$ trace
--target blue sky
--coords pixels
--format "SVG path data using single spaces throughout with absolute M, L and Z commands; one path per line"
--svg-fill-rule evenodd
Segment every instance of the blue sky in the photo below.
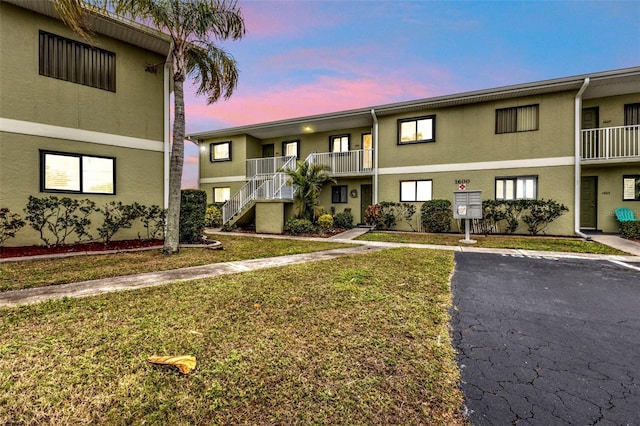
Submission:
M 247 33 L 242 40 L 220 44 L 237 60 L 240 73 L 239 84 L 231 99 L 208 106 L 204 97 L 196 97 L 190 85 L 186 85 L 186 126 L 189 133 L 377 105 L 622 68 L 640 65 L 640 1 L 425 1 L 249 0 L 237 0 L 244 16 Z M 183 188 L 197 188 L 197 148 L 187 141 Z

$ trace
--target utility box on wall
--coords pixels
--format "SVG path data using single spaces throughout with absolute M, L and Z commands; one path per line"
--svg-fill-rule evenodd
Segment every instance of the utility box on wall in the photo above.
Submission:
M 453 214 L 455 219 L 482 219 L 482 191 L 454 191 Z

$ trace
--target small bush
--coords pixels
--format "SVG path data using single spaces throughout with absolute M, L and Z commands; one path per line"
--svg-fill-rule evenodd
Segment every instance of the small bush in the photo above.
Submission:
M 334 216 L 334 226 L 338 228 L 349 229 L 353 228 L 353 222 L 354 218 L 350 211 L 346 211 L 339 213 Z
M 295 235 L 298 234 L 304 234 L 313 233 L 315 230 L 313 223 L 307 219 L 303 219 L 291 218 L 285 223 L 284 230 L 287 233 Z
M 2 247 L 7 239 L 14 238 L 16 234 L 25 224 L 20 215 L 15 213 L 11 213 L 8 208 L 0 208 L 0 247 Z
M 522 220 L 527 224 L 528 230 L 531 235 L 536 235 L 540 232 L 544 232 L 550 223 L 562 215 L 570 210 L 566 206 L 553 200 L 531 200 L 528 204 L 528 212 L 522 216 Z
M 200 243 L 204 234 L 205 222 L 205 217 L 207 206 L 206 192 L 201 190 L 193 190 L 190 189 L 181 191 L 180 226 L 179 239 L 181 243 Z
M 382 219 L 380 211 L 380 207 L 377 203 L 373 205 L 369 205 L 365 211 L 365 215 L 364 219 L 366 224 L 375 228 L 379 228 L 382 223 Z
M 619 234 L 622 238 L 631 239 L 640 239 L 640 221 L 636 220 L 636 221 L 619 222 Z
M 149 207 L 141 206 L 139 207 L 140 219 L 147 232 L 146 239 L 160 239 L 164 237 L 164 231 L 166 220 L 166 210 L 163 209 L 156 205 Z
M 132 223 L 139 217 L 140 217 L 144 208 L 137 203 L 126 205 L 121 202 L 112 201 L 105 204 L 104 208 L 98 208 L 97 211 L 103 214 L 103 222 L 97 229 L 99 236 L 105 244 L 108 244 L 113 238 L 116 233 L 122 229 L 128 229 L 132 227 Z
M 438 199 L 427 201 L 421 206 L 421 222 L 425 231 L 428 232 L 437 233 L 450 232 L 453 218 L 453 214 L 451 201 L 444 199 Z
M 223 218 L 222 216 L 222 212 L 219 206 L 215 204 L 209 204 L 206 209 L 205 214 L 205 227 L 218 227 L 222 226 L 222 222 Z
M 87 230 L 91 222 L 88 218 L 91 213 L 96 211 L 94 202 L 87 199 L 77 200 L 66 197 L 60 198 L 53 196 L 39 198 L 30 195 L 25 209 L 26 219 L 32 228 L 39 232 L 40 238 L 46 246 L 65 244 L 69 235 L 76 234 L 77 238 L 76 243 L 84 239 L 92 239 Z
M 324 232 L 326 232 L 334 226 L 334 221 L 333 217 L 329 214 L 323 214 L 318 218 L 317 222 L 323 231 Z

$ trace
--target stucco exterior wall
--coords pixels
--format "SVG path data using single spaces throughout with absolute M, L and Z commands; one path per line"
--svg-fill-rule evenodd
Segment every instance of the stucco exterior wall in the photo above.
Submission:
M 640 92 L 637 93 L 617 96 L 591 99 L 587 99 L 583 101 L 583 108 L 598 107 L 599 111 L 599 120 L 598 127 L 609 127 L 624 126 L 624 104 L 640 103 Z

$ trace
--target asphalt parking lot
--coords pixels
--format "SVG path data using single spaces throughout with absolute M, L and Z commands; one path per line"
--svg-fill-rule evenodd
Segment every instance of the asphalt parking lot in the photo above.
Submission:
M 474 425 L 640 425 L 640 264 L 593 260 L 561 259 L 477 253 L 456 253 L 456 268 L 452 281 L 453 299 L 452 320 L 454 345 L 457 349 L 463 382 L 461 386 L 466 398 L 466 413 Z

